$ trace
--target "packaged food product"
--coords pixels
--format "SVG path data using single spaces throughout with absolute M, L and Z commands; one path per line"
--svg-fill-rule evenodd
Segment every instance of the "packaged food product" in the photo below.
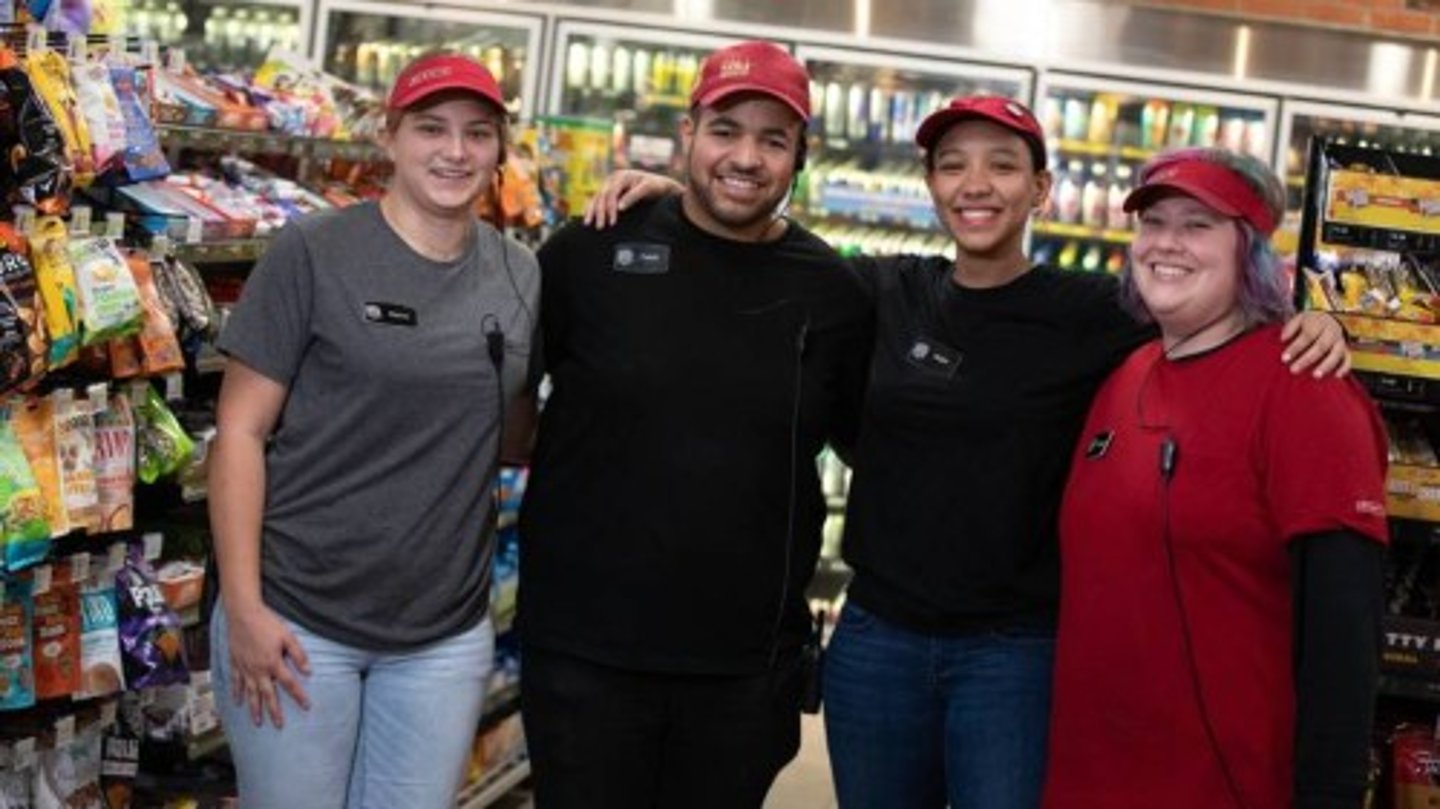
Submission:
M 12 580 L 7 582 L 0 600 L 0 711 L 25 709 L 35 704 L 33 659 L 31 644 L 31 626 L 33 607 L 28 582 Z
M 73 179 L 65 163 L 65 141 L 47 107 L 35 92 L 30 79 L 12 49 L 0 47 L 0 88 L 11 114 L 0 125 L 0 145 L 5 148 L 10 172 L 0 174 L 5 183 L 14 183 L 22 198 L 34 205 L 43 213 L 52 214 L 64 211 Z
M 124 566 L 117 575 L 116 590 L 119 599 L 120 637 L 126 680 L 134 690 L 163 685 L 181 685 L 190 682 L 180 619 L 166 602 L 155 573 L 143 556 L 140 545 L 132 545 Z
M 218 320 L 213 303 L 197 270 L 192 266 L 173 257 L 165 257 L 158 259 L 152 259 L 151 268 L 162 294 L 175 308 L 178 317 L 174 322 L 187 330 L 212 338 L 218 334 Z
M 46 331 L 50 343 L 47 363 L 51 370 L 62 367 L 76 360 L 80 343 L 80 305 L 74 270 L 69 260 L 66 244 L 68 236 L 65 224 L 59 217 L 45 216 L 38 219 L 31 241 L 34 269 L 44 306 Z
M 70 523 L 65 505 L 60 477 L 52 396 L 13 398 L 10 403 L 11 422 L 31 468 L 44 504 L 44 512 L 52 539 L 70 533 Z
M 140 356 L 139 342 L 137 336 L 126 336 L 113 339 L 105 344 L 108 352 L 110 368 L 110 376 L 115 379 L 129 379 L 139 376 L 143 371 L 143 365 Z
M 1393 732 L 1394 809 L 1429 809 L 1440 802 L 1440 753 L 1437 748 L 1434 732 L 1431 728 L 1415 725 L 1402 725 Z
M 94 164 L 89 129 L 80 109 L 67 63 L 63 54 L 52 50 L 27 53 L 25 60 L 26 69 L 35 90 L 47 107 L 60 132 L 65 147 L 65 159 L 71 170 L 75 185 L 82 188 L 91 184 L 94 178 Z
M 34 616 L 33 621 L 35 686 L 37 698 L 42 700 L 68 696 L 79 691 L 81 686 L 80 651 L 81 621 L 78 588 L 70 579 L 68 566 L 55 564 L 49 589 L 34 596 Z
M 0 542 L 3 546 L 3 568 L 12 572 L 42 561 L 49 552 L 50 528 L 45 519 L 45 506 L 42 494 L 12 425 L 9 406 L 0 408 Z
M 111 63 L 109 67 L 112 82 L 125 122 L 126 132 L 123 162 L 127 176 L 133 182 L 157 179 L 169 173 L 170 168 L 159 145 L 153 125 L 137 90 L 137 71 L 133 67 Z
M 106 398 L 104 407 L 95 411 L 95 468 L 100 516 L 100 530 L 106 532 L 130 530 L 134 523 L 134 489 L 136 477 L 135 446 L 135 423 L 128 397 L 124 393 L 118 392 Z
M 30 768 L 16 769 L 8 767 L 0 767 L 0 809 L 27 809 L 33 805 L 31 786 L 32 777 Z
M 120 648 L 115 586 L 114 579 L 101 573 L 80 589 L 82 627 L 81 642 L 81 659 L 82 681 L 78 697 L 87 699 L 117 693 L 124 690 L 125 685 Z
M 43 327 L 43 303 L 39 296 L 37 280 L 31 266 L 22 254 L 0 245 L 0 393 L 43 375 L 46 365 L 46 345 Z
M 104 798 L 103 809 L 131 809 L 135 781 L 139 771 L 140 741 L 128 722 L 120 721 L 105 731 L 102 738 L 102 753 L 101 786 Z
M 76 729 L 73 739 L 68 743 L 56 744 L 40 751 L 33 784 L 34 809 L 103 809 L 100 785 L 101 757 L 101 734 L 97 723 L 92 722 Z
M 132 383 L 130 398 L 135 415 L 140 479 L 146 483 L 151 483 L 178 470 L 189 458 L 194 450 L 193 442 L 155 389 L 146 382 Z
M 109 70 L 101 61 L 71 63 L 71 70 L 80 111 L 87 125 L 91 140 L 96 174 L 103 173 L 120 165 L 124 153 L 126 134 L 125 119 L 111 81 Z
M 176 335 L 176 328 L 162 301 L 153 276 L 149 257 L 143 253 L 131 252 L 125 257 L 137 287 L 143 309 L 143 318 L 139 341 L 145 374 L 155 376 L 184 370 L 184 359 Z
M 134 279 L 123 257 L 112 240 L 102 237 L 83 237 L 68 240 L 67 253 L 74 269 L 82 316 L 81 343 L 88 346 L 102 343 L 111 339 L 139 331 L 142 315 L 142 307 Z
M 62 494 L 72 530 L 96 531 L 99 527 L 99 503 L 94 471 L 94 423 L 90 403 L 84 399 L 77 399 L 70 389 L 58 389 L 53 394 L 56 431 L 56 442 Z

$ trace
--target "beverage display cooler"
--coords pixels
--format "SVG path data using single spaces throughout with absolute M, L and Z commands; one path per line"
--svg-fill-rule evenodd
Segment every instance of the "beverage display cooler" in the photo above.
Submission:
M 124 23 L 127 33 L 153 40 L 164 46 L 184 48 L 187 62 L 203 70 L 232 71 L 257 68 L 273 46 L 293 52 L 303 52 L 310 40 L 313 4 L 304 0 L 253 0 L 214 2 L 210 0 L 135 0 L 124 13 Z
M 958 95 L 985 93 L 1023 100 L 1029 97 L 1033 74 L 1028 70 L 933 60 L 918 57 L 800 45 L 796 54 L 811 74 L 813 119 L 807 170 L 793 204 L 796 216 L 843 253 L 936 253 L 953 251 L 953 246 L 936 221 L 914 139 L 920 121 Z
M 1054 182 L 1050 207 L 1032 229 L 1032 257 L 1068 269 L 1117 272 L 1123 267 L 1127 245 L 1134 239 L 1131 217 L 1123 212 L 1122 203 L 1137 180 L 1136 173 L 1141 164 L 1163 149 L 1190 146 L 1218 146 L 1251 154 L 1269 163 L 1279 103 L 1263 97 L 1052 73 L 1043 78 L 1036 111 L 1046 131 Z
M 422 7 L 398 3 L 379 3 L 360 0 L 321 0 L 315 52 L 322 67 L 328 72 L 383 94 L 406 63 L 424 52 L 444 48 L 466 53 L 485 64 L 498 80 L 511 114 L 524 118 L 534 117 L 541 64 L 538 58 L 545 20 L 540 16 L 463 10 L 430 6 Z
M 548 112 L 559 116 L 608 122 L 614 127 L 612 158 L 615 168 L 635 167 L 678 175 L 680 155 L 679 123 L 688 110 L 690 92 L 704 58 L 715 49 L 733 44 L 743 38 L 562 19 L 556 26 L 551 57 Z

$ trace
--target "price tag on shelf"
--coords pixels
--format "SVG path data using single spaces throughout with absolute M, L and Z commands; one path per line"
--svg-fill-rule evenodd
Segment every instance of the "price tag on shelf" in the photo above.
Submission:
M 84 34 L 67 35 L 67 59 L 72 62 L 82 62 L 86 61 L 88 55 L 87 40 Z
M 91 556 L 87 553 L 78 553 L 70 556 L 68 560 L 70 571 L 70 578 L 72 583 L 81 584 L 88 580 L 90 575 L 91 561 Z
M 122 54 L 126 49 L 125 38 L 122 34 L 116 33 L 112 33 L 107 36 L 107 48 L 110 54 Z
M 185 236 L 185 242 L 188 244 L 197 244 L 201 242 L 203 238 L 203 221 L 198 217 L 189 217 L 187 224 Z
M 126 545 L 122 542 L 115 542 L 108 546 L 105 570 L 105 575 L 112 575 L 123 567 L 126 554 Z
M 46 30 L 41 25 L 31 24 L 26 26 L 26 47 L 27 53 L 40 53 L 45 52 L 48 48 L 48 39 Z
M 125 215 L 121 212 L 110 212 L 106 214 L 106 221 L 105 234 L 109 239 L 118 240 L 124 237 Z
M 53 570 L 50 564 L 42 564 L 34 567 L 32 571 L 32 594 L 37 596 L 46 594 L 50 591 L 52 584 Z
M 36 221 L 36 210 L 30 206 L 18 206 L 16 209 L 16 218 L 17 228 L 23 236 L 30 236 L 34 233 Z
M 159 42 L 152 40 L 146 40 L 141 43 L 141 61 L 145 64 L 152 66 L 160 66 L 160 59 Z
M 184 398 L 184 392 L 183 377 L 180 372 L 176 372 L 165 375 L 164 379 L 165 387 L 164 399 L 168 402 L 179 401 Z
M 179 74 L 185 72 L 187 63 L 186 55 L 182 48 L 172 47 L 167 51 L 167 62 L 166 67 L 169 72 Z
M 59 718 L 54 722 L 55 744 L 56 748 L 67 746 L 73 743 L 74 739 L 76 720 L 74 715 L 67 715 Z
M 170 252 L 172 243 L 170 238 L 166 235 L 161 234 L 153 237 L 150 243 L 150 255 L 154 258 L 165 258 Z
M 158 532 L 151 532 L 143 534 L 142 538 L 144 553 L 144 557 L 146 561 L 154 561 L 159 559 L 163 550 L 163 544 L 164 538 L 162 533 Z
M 92 210 L 89 206 L 77 205 L 71 207 L 70 234 L 74 236 L 89 236 L 92 219 Z

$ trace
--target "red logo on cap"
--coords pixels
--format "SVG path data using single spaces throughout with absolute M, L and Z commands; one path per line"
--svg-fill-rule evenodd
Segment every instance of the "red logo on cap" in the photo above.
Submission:
M 408 86 L 412 88 L 420 84 L 433 80 L 441 79 L 450 75 L 454 72 L 452 67 L 448 66 L 437 67 L 419 70 L 409 79 Z

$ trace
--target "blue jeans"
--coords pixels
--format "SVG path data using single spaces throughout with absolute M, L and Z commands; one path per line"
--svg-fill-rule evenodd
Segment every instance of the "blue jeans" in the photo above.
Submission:
M 227 626 L 222 602 L 212 616 L 212 676 L 221 718 L 236 767 L 241 809 L 453 809 L 480 718 L 488 673 L 493 660 L 494 632 L 488 618 L 471 630 L 418 649 L 402 652 L 375 652 L 335 643 L 287 621 L 308 655 L 312 674 L 299 678 L 312 704 L 305 712 L 280 689 L 285 726 L 277 730 L 267 718 L 259 728 L 252 722 L 247 709 L 231 700 Z
M 944 809 L 1026 809 L 1038 806 L 1043 779 L 1054 645 L 1052 632 L 1022 631 L 956 636 L 934 636 L 904 630 L 847 602 L 826 653 L 824 684 L 825 724 L 839 809 Z

